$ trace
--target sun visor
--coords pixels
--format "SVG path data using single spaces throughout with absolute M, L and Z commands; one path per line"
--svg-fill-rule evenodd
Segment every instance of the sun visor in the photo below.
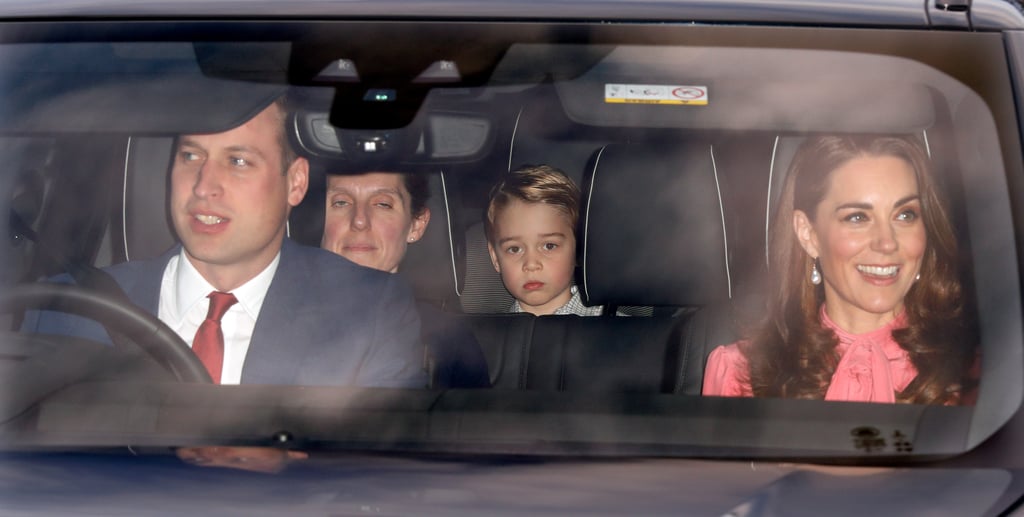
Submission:
M 887 56 L 835 51 L 709 47 L 649 47 L 621 46 L 581 76 L 554 83 L 569 118 L 578 123 L 596 126 L 735 130 L 877 132 L 914 132 L 930 127 L 935 119 L 932 96 L 920 77 L 939 73 L 916 62 Z
M 175 42 L 142 44 L 78 43 L 54 45 L 40 44 L 21 44 L 3 45 L 0 49 L 0 79 L 5 95 L 0 102 L 0 132 L 8 133 L 111 132 L 141 134 L 169 134 L 215 132 L 235 127 L 257 113 L 287 89 L 282 85 L 211 77 L 201 72 L 192 44 Z

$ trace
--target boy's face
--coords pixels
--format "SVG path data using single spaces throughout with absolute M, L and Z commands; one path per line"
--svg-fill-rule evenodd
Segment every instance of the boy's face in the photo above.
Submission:
M 506 288 L 520 303 L 523 310 L 538 315 L 551 314 L 571 298 L 570 288 L 575 260 L 575 238 L 569 218 L 555 207 L 541 203 L 530 203 L 514 200 L 496 215 L 493 228 L 493 242 L 487 243 L 492 263 L 499 273 Z

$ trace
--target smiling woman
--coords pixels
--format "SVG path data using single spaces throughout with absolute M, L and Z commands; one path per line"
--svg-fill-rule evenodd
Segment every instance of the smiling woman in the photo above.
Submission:
M 704 395 L 784 397 L 871 402 L 960 403 L 967 392 L 969 368 L 975 356 L 964 314 L 956 263 L 956 245 L 947 212 L 932 179 L 925 152 L 909 139 L 890 137 L 826 136 L 810 139 L 797 152 L 782 195 L 783 204 L 773 229 L 771 248 L 774 287 L 766 321 L 752 339 L 716 349 L 709 358 L 703 388 Z

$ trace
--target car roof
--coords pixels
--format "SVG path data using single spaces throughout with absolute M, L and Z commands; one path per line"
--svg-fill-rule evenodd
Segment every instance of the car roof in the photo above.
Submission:
M 760 0 L 537 0 L 493 1 L 458 0 L 454 1 L 390 0 L 300 0 L 285 2 L 270 0 L 182 0 L 138 2 L 131 0 L 112 0 L 85 2 L 74 0 L 58 0 L 42 3 L 31 0 L 13 0 L 0 3 L 0 17 L 11 19 L 122 17 L 143 18 L 166 17 L 204 18 L 224 16 L 250 18 L 278 17 L 295 19 L 312 16 L 335 16 L 404 19 L 524 20 L 549 19 L 590 21 L 601 20 L 630 21 L 742 23 L 771 23 L 848 26 L 955 27 L 992 30 L 1024 27 L 1024 15 L 1019 4 L 1008 0 L 942 0 L 932 3 L 919 0 L 861 0 L 854 2 L 811 0 L 766 1 Z

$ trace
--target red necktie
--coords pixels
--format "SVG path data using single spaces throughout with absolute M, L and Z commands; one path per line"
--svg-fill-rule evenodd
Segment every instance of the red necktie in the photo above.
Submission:
M 235 304 L 237 300 L 233 294 L 215 291 L 209 294 L 210 301 L 209 310 L 206 318 L 199 327 L 194 338 L 192 347 L 193 351 L 200 359 L 206 367 L 210 374 L 214 384 L 220 384 L 224 353 L 224 338 L 220 323 L 221 319 L 231 305 Z

